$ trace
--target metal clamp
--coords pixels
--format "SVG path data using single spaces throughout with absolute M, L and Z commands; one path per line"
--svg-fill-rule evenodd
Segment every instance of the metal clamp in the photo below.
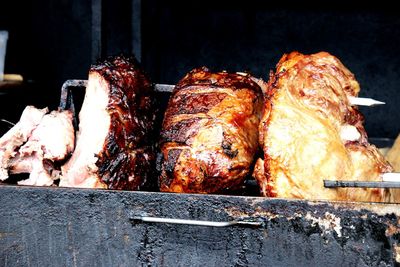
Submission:
M 61 90 L 61 96 L 60 101 L 59 108 L 63 110 L 70 109 L 74 110 L 74 108 L 72 98 L 72 94 L 70 90 L 71 87 L 86 87 L 88 81 L 86 80 L 66 80 L 63 84 Z
M 78 129 L 77 118 L 73 99 L 73 95 L 71 91 L 71 88 L 76 87 L 86 87 L 88 81 L 86 80 L 66 80 L 63 84 L 61 90 L 61 94 L 59 108 L 61 110 L 69 110 L 72 112 L 73 116 L 73 124 L 75 129 Z
M 133 216 L 131 219 L 134 221 L 146 222 L 157 223 L 180 224 L 189 225 L 203 226 L 218 227 L 226 227 L 230 226 L 239 225 L 244 226 L 259 227 L 263 225 L 263 222 L 259 221 L 239 220 L 226 221 L 222 222 L 208 221 L 196 220 L 184 219 L 164 218 L 160 217 L 140 216 Z

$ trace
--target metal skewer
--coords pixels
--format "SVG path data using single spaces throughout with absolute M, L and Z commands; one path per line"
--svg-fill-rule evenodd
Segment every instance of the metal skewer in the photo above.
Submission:
M 366 106 L 372 106 L 381 105 L 385 104 L 385 102 L 379 101 L 371 98 L 353 97 L 349 97 L 349 102 L 350 100 L 351 105 Z
M 164 84 L 155 84 L 155 91 L 160 92 L 172 92 L 175 86 L 174 85 Z
M 353 97 L 349 97 L 349 100 L 351 105 L 367 106 L 373 106 L 385 104 L 385 102 L 379 101 L 371 98 Z M 69 95 L 68 92 L 68 88 L 71 87 L 85 87 L 87 84 L 87 80 L 66 80 L 63 85 L 62 88 L 62 99 L 68 100 L 67 99 Z M 155 91 L 160 92 L 172 92 L 175 86 L 174 85 L 164 84 L 155 84 Z M 65 101 L 60 104 L 60 108 L 65 108 L 65 103 L 69 101 Z
M 4 119 L 1 119 L 0 121 L 4 122 L 12 126 L 15 126 L 15 123 L 9 121 Z
M 364 181 L 346 181 L 328 180 L 324 180 L 324 187 L 329 188 L 345 187 L 366 188 L 400 188 L 400 182 L 392 182 Z
M 349 97 L 349 100 L 351 105 L 366 106 L 372 106 L 381 105 L 385 104 L 385 102 L 379 101 L 371 98 L 353 97 Z M 175 86 L 174 85 L 164 84 L 155 84 L 155 90 L 159 92 L 172 92 Z
M 328 188 L 345 187 L 371 188 L 400 188 L 400 173 L 394 173 L 386 173 L 382 174 L 382 181 L 348 181 L 328 180 L 324 180 L 324 187 Z

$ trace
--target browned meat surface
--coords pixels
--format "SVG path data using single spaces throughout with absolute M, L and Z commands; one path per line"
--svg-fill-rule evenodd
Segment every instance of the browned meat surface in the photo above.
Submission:
M 74 131 L 72 123 L 72 113 L 69 111 L 54 111 L 48 114 L 46 109 L 38 109 L 28 106 L 24 111 L 19 122 L 8 132 L 1 138 L 0 145 L 2 180 L 8 179 L 8 174 L 29 173 L 29 179 L 17 182 L 20 184 L 27 185 L 52 185 L 54 180 L 59 178 L 55 164 L 60 161 L 64 160 L 73 150 L 74 146 Z
M 258 148 L 258 127 L 262 106 L 262 91 L 249 75 L 231 74 L 224 72 L 212 73 L 206 68 L 194 70 L 185 76 L 176 86 L 171 96 L 165 115 L 162 128 L 160 144 L 162 153 L 161 172 L 159 182 L 161 191 L 176 192 L 213 193 L 234 187 L 242 183 L 249 172 Z
M 79 116 L 79 131 L 77 135 L 77 146 L 71 158 L 62 168 L 62 178 L 59 186 L 122 189 L 137 190 L 152 177 L 152 163 L 155 157 L 152 146 L 155 117 L 155 111 L 153 93 L 153 87 L 149 80 L 138 66 L 136 61 L 132 58 L 127 58 L 120 56 L 110 58 L 91 67 L 89 74 L 89 79 L 83 104 Z
M 400 135 L 398 135 L 394 142 L 393 146 L 388 150 L 385 156 L 385 157 L 392 166 L 394 170 L 394 172 L 400 172 Z M 391 189 L 390 192 L 391 193 L 390 202 L 400 203 L 400 189 Z
M 384 159 L 375 146 L 368 144 L 367 135 L 362 124 L 364 119 L 355 106 L 350 106 L 348 97 L 358 95 L 360 88 L 352 73 L 335 57 L 325 52 L 309 55 L 293 52 L 288 55 L 284 55 L 277 66 L 276 73 L 271 75 L 266 94 L 265 110 L 260 125 L 260 142 L 263 147 L 264 159 L 258 159 L 255 169 L 254 174 L 261 187 L 263 195 L 272 197 L 318 199 L 364 201 L 386 201 L 389 197 L 388 191 L 381 189 L 362 189 L 358 188 L 340 189 L 325 189 L 323 185 L 323 179 L 342 180 L 358 180 L 381 181 L 381 173 L 393 171 L 391 167 Z

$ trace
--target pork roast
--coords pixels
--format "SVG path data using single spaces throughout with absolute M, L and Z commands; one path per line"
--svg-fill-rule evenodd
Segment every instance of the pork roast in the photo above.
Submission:
M 155 156 L 153 147 L 156 112 L 154 103 L 153 86 L 139 66 L 135 59 L 122 56 L 115 56 L 99 62 L 91 67 L 85 96 L 79 116 L 79 130 L 77 134 L 77 143 L 76 148 L 70 160 L 62 168 L 62 178 L 59 186 L 139 190 L 153 177 L 154 162 Z
M 260 86 L 248 74 L 234 74 L 225 72 L 213 73 L 203 67 L 192 71 L 179 82 L 172 93 L 165 114 L 161 132 L 160 145 L 162 155 L 160 164 L 161 174 L 159 178 L 160 190 L 168 192 L 214 193 L 229 189 L 241 184 L 249 173 L 258 147 L 258 127 L 262 106 L 262 92 Z
M 381 173 L 393 171 L 391 167 L 379 152 L 376 147 L 368 143 L 367 135 L 363 125 L 363 117 L 356 107 L 350 105 L 349 97 L 354 97 L 358 95 L 360 88 L 353 74 L 335 57 L 325 52 L 309 55 L 305 55 L 295 52 L 282 56 L 277 66 L 275 73 L 271 75 L 266 92 L 265 108 L 260 125 L 260 140 L 264 153 L 264 158 L 257 161 L 254 173 L 255 177 L 258 181 L 264 196 L 290 198 L 366 201 L 388 201 L 388 190 L 355 188 L 328 189 L 323 187 L 323 179 L 338 180 L 348 180 L 381 181 Z
M 75 136 L 72 122 L 73 114 L 69 111 L 53 111 L 47 114 L 48 109 L 38 109 L 32 106 L 27 106 L 23 112 L 19 122 L 0 139 L 0 180 L 4 180 L 8 178 L 10 174 L 29 173 L 29 178 L 18 182 L 18 184 L 27 185 L 49 186 L 53 184 L 54 180 L 58 180 L 60 172 L 59 166 L 63 160 L 70 156 L 74 148 Z

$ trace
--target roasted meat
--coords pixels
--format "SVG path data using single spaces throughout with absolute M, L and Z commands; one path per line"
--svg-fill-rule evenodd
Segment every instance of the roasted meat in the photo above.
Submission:
M 0 138 L 0 180 L 5 181 L 9 176 L 8 170 L 10 161 L 17 153 L 17 149 L 23 145 L 28 139 L 32 132 L 39 124 L 43 117 L 48 111 L 48 109 L 37 109 L 32 106 L 27 106 L 24 110 L 18 123 L 5 134 Z
M 24 185 L 37 185 L 41 186 L 46 185 L 52 185 L 54 180 L 59 179 L 59 162 L 61 162 L 70 155 L 74 148 L 74 131 L 72 123 L 72 113 L 69 111 L 53 111 L 47 115 L 48 109 L 37 109 L 31 106 L 27 106 L 23 112 L 20 121 L 8 132 L 0 139 L 0 160 L 1 180 L 7 179 L 9 174 L 29 173 L 29 179 L 17 182 Z
M 349 102 L 349 96 L 357 96 L 360 90 L 359 85 L 354 76 L 337 58 L 325 52 L 309 55 L 294 52 L 282 57 L 277 66 L 275 74 L 271 74 L 266 93 L 265 109 L 260 124 L 260 140 L 264 153 L 264 158 L 257 161 L 254 174 L 262 190 L 263 195 L 272 197 L 318 199 L 362 201 L 387 201 L 389 196 L 388 191 L 383 189 L 366 189 L 356 188 L 326 189 L 323 185 L 323 179 L 340 180 L 357 180 L 380 181 L 382 173 L 392 171 L 391 167 L 384 159 L 375 146 L 369 144 L 363 125 L 363 117 L 356 107 L 351 106 Z
M 161 153 L 161 174 L 159 178 L 160 190 L 168 192 L 214 193 L 230 189 L 242 183 L 249 172 L 258 148 L 258 127 L 262 106 L 262 92 L 260 87 L 248 74 L 231 74 L 226 72 L 214 73 L 203 67 L 192 71 L 183 78 L 177 85 L 171 95 L 165 115 L 162 128 L 160 141 Z
M 393 167 L 395 173 L 396 172 L 400 172 L 400 135 L 398 135 L 394 142 L 393 146 L 391 147 L 385 156 L 385 157 Z M 400 189 L 391 189 L 390 192 L 391 192 L 391 196 L 390 200 L 391 202 L 400 203 Z
M 89 78 L 84 100 L 79 116 L 79 129 L 76 148 L 70 160 L 62 168 L 62 178 L 59 186 L 138 190 L 148 182 L 152 176 L 153 163 L 155 158 L 152 142 L 154 141 L 154 127 L 156 114 L 153 93 L 153 86 L 138 65 L 135 59 L 122 56 L 111 57 L 92 66 L 89 73 Z

